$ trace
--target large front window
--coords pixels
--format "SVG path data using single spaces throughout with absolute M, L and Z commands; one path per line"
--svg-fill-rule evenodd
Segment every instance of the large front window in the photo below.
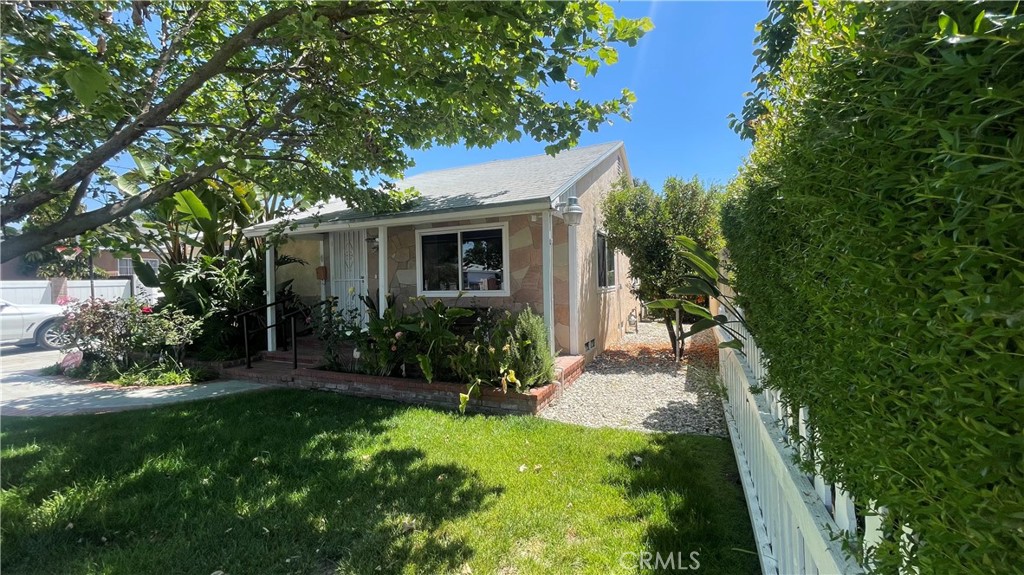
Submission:
M 431 296 L 451 296 L 461 292 L 469 292 L 475 296 L 508 295 L 507 276 L 507 228 L 503 223 L 500 227 L 439 230 L 424 230 L 417 233 L 419 245 L 419 277 L 418 294 Z

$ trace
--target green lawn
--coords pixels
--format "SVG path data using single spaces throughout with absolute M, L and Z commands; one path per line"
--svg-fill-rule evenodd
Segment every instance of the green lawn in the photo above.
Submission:
M 2 420 L 2 569 L 3 573 L 211 573 L 220 569 L 231 575 L 263 573 L 492 573 L 642 573 L 624 552 L 699 553 L 700 573 L 750 574 L 758 570 L 748 518 L 729 442 L 715 438 L 645 434 L 577 427 L 526 417 L 462 416 L 385 402 L 355 399 L 326 393 L 280 390 L 148 410 L 104 415 Z

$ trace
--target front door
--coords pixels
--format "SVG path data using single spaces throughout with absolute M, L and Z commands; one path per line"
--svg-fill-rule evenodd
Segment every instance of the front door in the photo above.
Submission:
M 367 296 L 366 279 L 366 246 L 364 229 L 331 233 L 331 266 L 332 284 L 331 295 L 338 298 L 339 309 L 344 311 L 353 319 L 365 323 L 366 310 L 359 296 Z

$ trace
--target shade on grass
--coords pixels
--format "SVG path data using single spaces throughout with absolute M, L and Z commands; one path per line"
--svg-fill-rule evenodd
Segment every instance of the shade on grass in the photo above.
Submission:
M 4 573 L 300 573 L 640 573 L 634 553 L 699 553 L 700 573 L 747 574 L 758 570 L 751 531 L 729 444 L 722 439 L 589 429 L 525 417 L 462 416 L 425 409 L 322 393 L 282 390 L 110 415 L 2 420 L 2 569 Z

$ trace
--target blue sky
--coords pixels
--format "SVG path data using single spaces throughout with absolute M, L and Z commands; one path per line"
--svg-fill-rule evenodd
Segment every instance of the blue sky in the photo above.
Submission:
M 649 16 L 656 26 L 633 48 L 621 46 L 619 63 L 601 68 L 595 77 L 584 78 L 579 69 L 580 90 L 572 95 L 591 100 L 615 99 L 626 86 L 638 95 L 630 123 L 617 118 L 611 126 L 604 124 L 597 133 L 584 133 L 579 145 L 624 140 L 633 176 L 649 180 L 657 190 L 668 175 L 688 178 L 696 174 L 707 181 L 727 182 L 735 173 L 750 147 L 728 128 L 727 115 L 741 112 L 744 92 L 751 90 L 755 25 L 768 13 L 764 1 L 750 2 L 611 2 L 617 15 L 635 18 Z M 406 172 L 409 176 L 432 170 L 543 153 L 544 144 L 525 140 L 514 143 L 502 143 L 489 149 L 441 148 L 411 152 L 417 165 Z

